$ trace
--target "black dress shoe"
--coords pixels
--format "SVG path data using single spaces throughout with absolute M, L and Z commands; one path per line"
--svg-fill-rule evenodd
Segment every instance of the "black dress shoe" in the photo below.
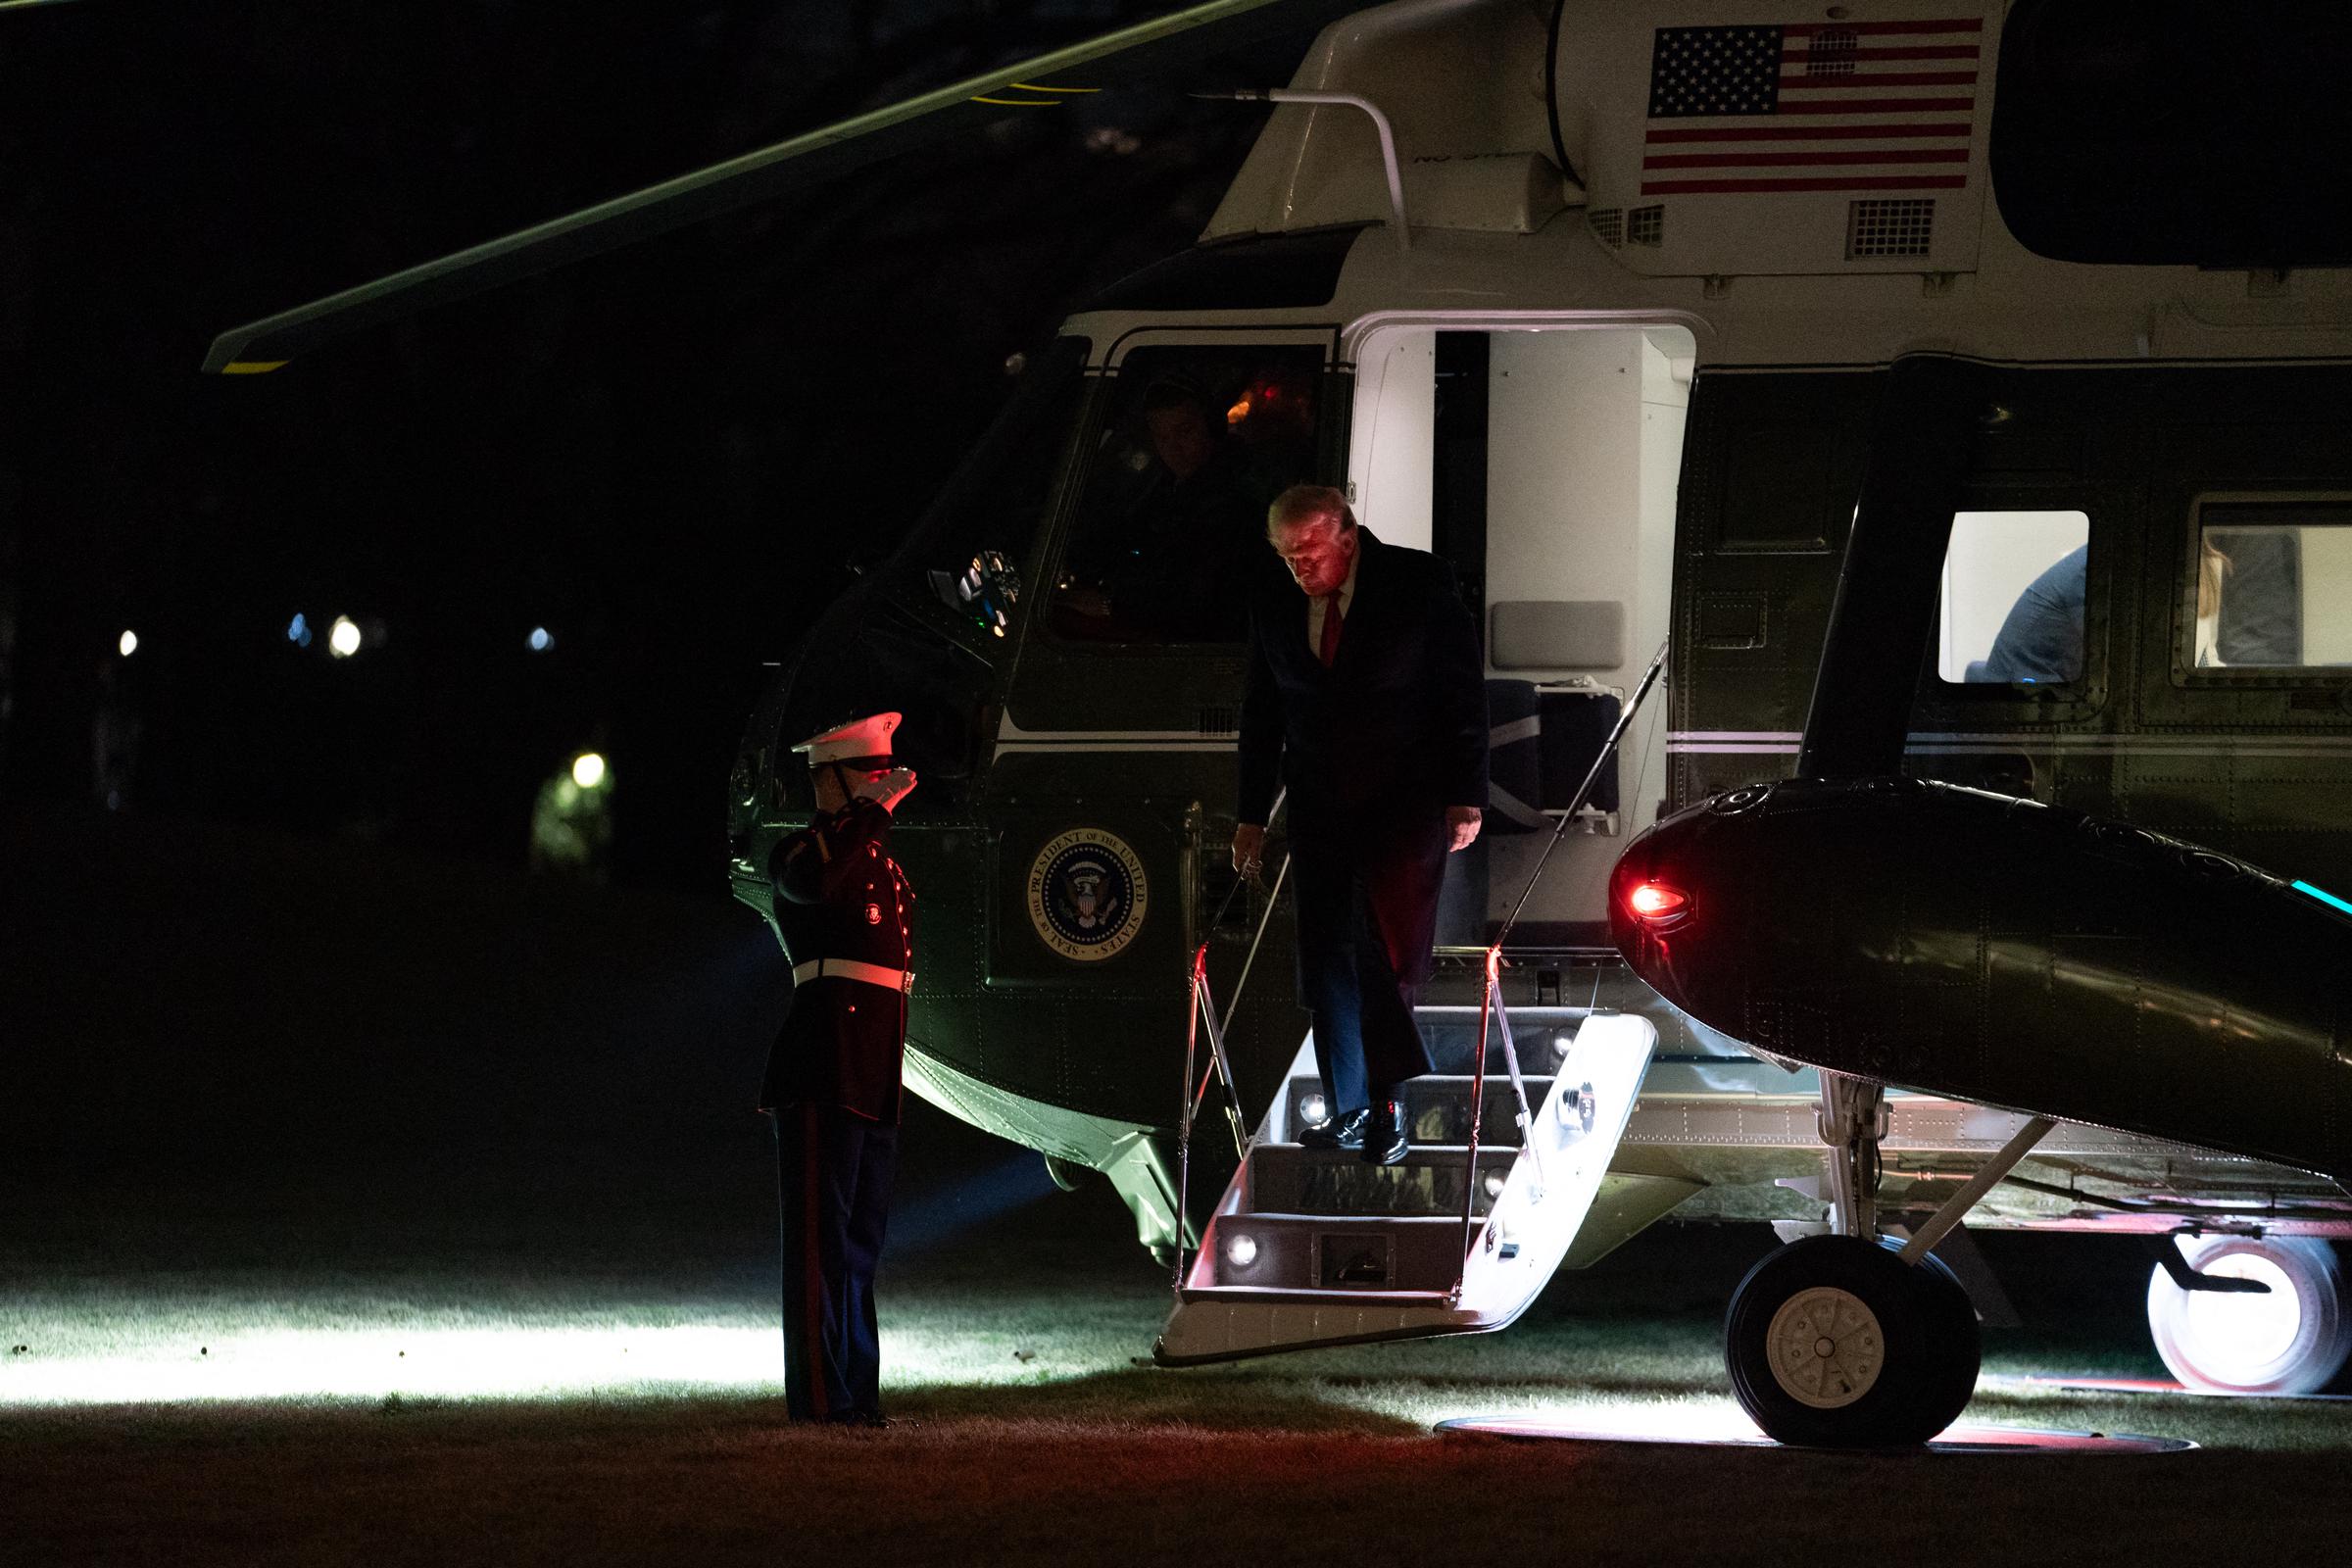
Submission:
M 1398 1163 L 1405 1158 L 1410 1147 L 1406 1131 L 1402 1103 L 1393 1099 L 1376 1102 L 1362 1138 L 1361 1156 L 1366 1162 L 1385 1166 Z
M 1341 1115 L 1306 1124 L 1298 1131 L 1298 1142 L 1302 1146 L 1312 1148 L 1360 1149 L 1364 1146 L 1366 1125 L 1370 1115 L 1370 1107 L 1359 1107 Z

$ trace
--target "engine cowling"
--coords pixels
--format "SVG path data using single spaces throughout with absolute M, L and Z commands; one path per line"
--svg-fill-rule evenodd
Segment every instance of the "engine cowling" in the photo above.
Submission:
M 2352 915 L 2328 894 L 2189 842 L 2025 800 L 1909 777 L 1788 780 L 1730 791 L 1664 819 L 1631 843 L 1611 875 L 1612 934 L 1625 959 L 1670 1002 L 1703 1022 L 1773 1055 L 1915 1089 L 2205 1147 L 2345 1178 L 2352 1175 Z

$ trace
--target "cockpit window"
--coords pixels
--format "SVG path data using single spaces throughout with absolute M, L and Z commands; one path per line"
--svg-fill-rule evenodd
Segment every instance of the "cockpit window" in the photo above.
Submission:
M 1083 366 L 1087 343 L 1065 336 L 1025 368 L 1014 398 L 945 492 L 960 498 L 906 555 L 920 579 L 906 585 L 915 597 L 929 597 L 948 612 L 959 634 L 976 640 L 983 649 L 1006 638 L 1024 592 L 1024 564 L 1062 473 L 1064 455 L 1084 388 Z
M 2079 510 L 1956 513 L 1943 572 L 1936 665 L 1941 680 L 1955 684 L 2057 685 L 2081 679 L 2084 662 L 2089 518 Z
M 2193 615 L 2184 616 L 2185 662 L 2198 670 L 2340 668 L 2352 664 L 2352 497 L 2305 499 L 2208 500 L 2199 510 L 2193 581 Z
M 1284 488 L 1311 477 L 1322 348 L 1301 347 L 1175 346 L 1135 350 L 1122 364 L 1054 586 L 1050 623 L 1064 638 L 1153 644 L 1241 642 L 1246 630 L 1245 584 L 1271 561 L 1264 533 L 1267 507 Z

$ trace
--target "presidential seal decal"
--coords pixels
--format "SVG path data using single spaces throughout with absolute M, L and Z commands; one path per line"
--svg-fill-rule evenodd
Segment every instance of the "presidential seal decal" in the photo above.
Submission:
M 1033 860 L 1027 883 L 1028 911 L 1040 939 L 1060 956 L 1082 962 L 1104 960 L 1125 949 L 1140 931 L 1148 908 L 1148 882 L 1141 859 L 1121 838 L 1102 829 L 1078 828 L 1049 840 Z

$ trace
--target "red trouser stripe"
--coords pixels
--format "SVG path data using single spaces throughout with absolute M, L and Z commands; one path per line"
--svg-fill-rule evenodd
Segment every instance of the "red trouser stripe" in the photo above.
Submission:
M 824 1284 L 820 1228 L 821 1130 L 818 1107 L 812 1102 L 803 1102 L 805 1182 L 803 1210 L 805 1348 L 812 1414 L 820 1418 L 830 1415 L 825 1357 L 826 1317 L 823 1308 Z

